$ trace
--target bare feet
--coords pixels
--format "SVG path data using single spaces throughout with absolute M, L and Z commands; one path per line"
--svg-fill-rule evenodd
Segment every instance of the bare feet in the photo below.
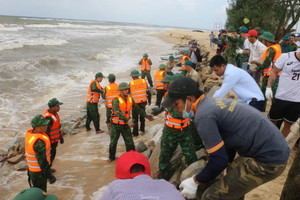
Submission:
M 114 161 L 114 159 L 109 159 L 108 158 L 107 163 L 110 163 Z
M 102 130 L 98 130 L 97 132 L 96 130 L 96 134 L 100 134 L 106 132 Z

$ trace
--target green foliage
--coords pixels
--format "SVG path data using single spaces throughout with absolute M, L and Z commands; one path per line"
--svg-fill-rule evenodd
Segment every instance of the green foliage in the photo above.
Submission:
M 250 29 L 252 29 L 256 27 L 260 27 L 264 30 L 272 32 L 277 40 L 281 38 L 285 34 L 290 32 L 292 28 L 298 21 L 300 16 L 300 12 L 299 8 L 300 0 L 243 0 L 229 0 L 229 6 L 226 10 L 227 14 L 227 18 L 226 27 L 233 26 L 237 28 L 244 26 Z M 244 17 L 249 19 L 249 23 L 245 24 L 243 21 Z

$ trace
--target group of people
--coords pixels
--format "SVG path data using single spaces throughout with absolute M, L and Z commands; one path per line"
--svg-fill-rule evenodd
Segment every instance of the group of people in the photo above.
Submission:
M 121 199 L 130 199 L 138 195 L 167 197 L 174 194 L 174 199 L 194 198 L 197 190 L 202 192 L 202 199 L 238 199 L 254 188 L 279 176 L 285 168 L 290 151 L 285 138 L 288 134 L 290 125 L 297 120 L 300 112 L 300 92 L 299 88 L 300 66 L 300 53 L 294 52 L 287 53 L 281 52 L 282 48 L 274 43 L 271 33 L 265 31 L 261 36 L 264 44 L 268 45 L 264 52 L 261 51 L 256 30 L 251 30 L 247 33 L 249 48 L 245 47 L 238 53 L 243 54 L 250 54 L 249 59 L 250 67 L 244 71 L 241 66 L 236 66 L 237 55 L 225 51 L 223 55 L 216 55 L 210 60 L 210 67 L 217 75 L 225 77 L 222 86 L 211 98 L 204 95 L 203 88 L 203 82 L 195 69 L 200 60 L 200 50 L 196 41 L 192 43 L 193 47 L 183 52 L 181 73 L 173 73 L 174 57 L 170 56 L 166 64 L 160 64 L 154 75 L 154 85 L 151 76 L 151 61 L 146 53 L 139 63 L 142 72 L 133 69 L 129 75 L 132 79 L 129 83 L 124 82 L 116 84 L 116 77 L 113 73 L 108 75 L 109 84 L 104 87 L 100 85 L 104 77 L 101 72 L 96 73 L 95 78 L 90 82 L 86 98 L 87 115 L 86 122 L 86 131 L 91 131 L 90 123 L 93 122 L 96 134 L 104 133 L 99 124 L 100 118 L 98 110 L 98 104 L 101 97 L 105 99 L 106 111 L 106 122 L 110 137 L 108 164 L 116 160 L 116 150 L 119 137 L 123 137 L 127 153 L 123 154 L 117 161 L 116 168 L 116 179 L 133 179 L 127 182 L 115 181 L 109 186 L 102 199 L 114 195 Z M 64 143 L 60 128 L 59 110 L 62 103 L 53 97 L 48 103 L 49 109 L 42 115 L 35 116 L 31 122 L 32 128 L 27 131 L 25 137 L 25 148 L 30 186 L 47 192 L 47 179 L 52 185 L 57 179 L 51 174 L 56 171 L 51 167 L 55 156 L 58 142 Z M 154 178 L 169 180 L 172 174 L 170 170 L 170 161 L 177 146 L 180 145 L 188 166 L 197 160 L 196 151 L 203 148 L 208 152 L 208 162 L 201 172 L 183 181 L 180 186 L 182 195 L 172 186 L 166 182 L 153 182 L 148 161 L 145 157 L 136 152 L 133 137 L 139 136 L 139 132 L 145 132 L 145 118 L 151 121 L 163 111 L 166 116 L 161 141 L 161 150 L 159 158 L 159 170 L 155 173 Z M 264 70 L 264 65 L 268 68 L 266 95 L 249 72 Z M 272 97 L 271 85 L 279 78 L 277 93 L 273 102 L 269 116 L 270 120 L 260 112 L 265 110 L 265 97 Z M 233 33 L 226 38 L 227 45 L 226 49 L 231 49 L 237 39 L 234 27 L 229 27 L 228 32 Z M 156 102 L 150 114 L 146 113 L 145 109 L 147 105 L 151 105 L 151 90 L 154 86 L 156 91 Z M 231 89 L 236 93 L 237 100 L 223 98 Z M 147 183 L 149 187 L 129 193 L 132 184 L 136 188 Z M 285 124 L 282 133 L 274 124 L 280 120 L 284 120 Z M 226 169 L 226 175 L 215 179 Z M 262 53 L 261 61 L 256 59 Z M 245 33 L 246 29 L 242 28 L 241 33 Z M 276 75 L 281 71 L 280 78 Z

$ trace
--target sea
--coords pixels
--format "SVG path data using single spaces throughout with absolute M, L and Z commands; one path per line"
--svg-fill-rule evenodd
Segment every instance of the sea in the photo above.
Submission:
M 173 28 L 167 27 L 98 21 L 78 20 L 43 18 L 0 16 L 0 150 L 5 151 L 10 140 L 18 136 L 24 135 L 25 131 L 30 128 L 30 121 L 35 115 L 43 113 L 47 107 L 48 100 L 55 97 L 64 103 L 61 107 L 60 115 L 64 117 L 70 115 L 84 104 L 88 85 L 97 72 L 101 72 L 106 76 L 112 72 L 117 76 L 117 83 L 130 81 L 129 72 L 133 69 L 139 69 L 138 62 L 144 53 L 148 53 L 155 70 L 161 62 L 160 56 L 172 52 L 173 45 L 164 42 L 154 35 Z M 105 78 L 100 85 L 104 86 L 109 83 Z

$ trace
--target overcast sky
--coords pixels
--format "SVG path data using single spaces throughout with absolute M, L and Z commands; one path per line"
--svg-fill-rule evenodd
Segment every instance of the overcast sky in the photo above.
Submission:
M 124 22 L 174 26 L 203 29 L 213 29 L 216 22 L 219 21 L 224 25 L 226 18 L 226 12 L 227 0 L 0 0 L 0 15 L 26 16 L 59 18 L 78 19 L 84 19 L 105 21 Z

